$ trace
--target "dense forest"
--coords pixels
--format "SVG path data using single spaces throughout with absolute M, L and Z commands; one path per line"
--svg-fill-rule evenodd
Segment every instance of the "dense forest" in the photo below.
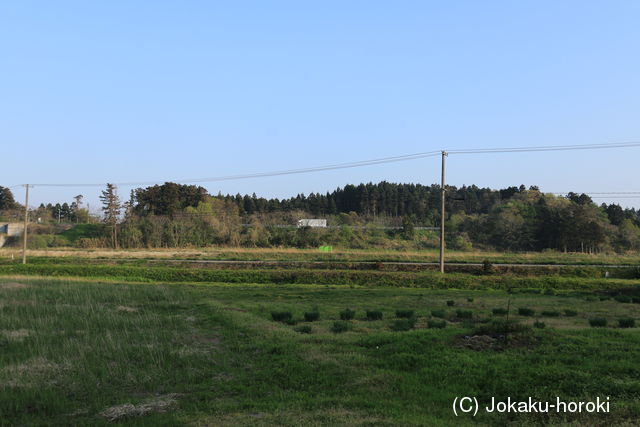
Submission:
M 313 247 L 324 244 L 353 247 L 430 248 L 439 246 L 438 234 L 427 228 L 440 225 L 440 189 L 439 185 L 401 184 L 382 182 L 346 186 L 324 194 L 299 195 L 286 199 L 266 199 L 251 195 L 210 195 L 204 187 L 168 183 L 134 190 L 122 204 L 113 185 L 102 193 L 104 219 L 103 231 L 70 243 L 83 246 L 171 247 L 216 245 Z M 446 186 L 446 244 L 457 249 L 493 249 L 513 251 L 539 251 L 548 249 L 564 251 L 590 252 L 615 251 L 620 252 L 640 250 L 640 210 L 624 209 L 615 204 L 596 204 L 588 195 L 571 193 L 561 197 L 540 192 L 537 187 L 512 187 L 496 190 L 474 186 Z M 41 218 L 47 215 L 51 222 L 89 222 L 88 213 L 80 208 L 82 197 L 78 195 L 73 203 L 43 205 L 34 213 Z M 330 226 L 326 229 L 295 228 L 296 220 L 306 217 L 326 218 Z M 0 209 L 6 210 L 18 207 L 8 189 L 0 187 Z

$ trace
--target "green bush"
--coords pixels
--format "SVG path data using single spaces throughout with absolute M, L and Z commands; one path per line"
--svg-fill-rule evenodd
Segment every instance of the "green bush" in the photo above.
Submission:
M 447 300 L 449 301 L 446 301 L 447 306 L 453 306 L 455 305 L 455 301 L 451 300 Z
M 473 317 L 473 313 L 472 311 L 464 310 L 456 310 L 456 317 L 460 318 L 461 319 L 470 319 Z
M 498 316 L 503 316 L 508 314 L 508 310 L 505 308 L 493 308 L 492 311 L 493 315 Z
M 610 297 L 606 296 L 603 296 L 599 297 L 599 300 L 602 301 L 607 301 L 611 299 Z
M 393 324 L 391 325 L 391 329 L 395 331 L 406 331 L 414 328 L 416 322 L 415 318 L 404 318 L 396 320 L 395 320 Z
M 631 298 L 632 302 L 632 303 L 639 304 L 640 304 L 640 297 L 633 297 Z
M 446 321 L 444 320 L 435 320 L 431 319 L 433 320 L 428 320 L 427 323 L 428 328 L 439 328 L 439 329 L 447 327 L 446 326 Z
M 590 318 L 589 321 L 590 326 L 593 327 L 606 327 L 607 325 L 607 319 L 603 318 Z
M 333 326 L 332 324 L 331 331 L 334 333 L 342 333 L 347 331 L 351 329 L 352 327 L 351 323 L 347 321 L 342 320 L 340 321 L 334 321 Z
M 311 312 L 306 312 L 304 313 L 304 317 L 305 321 L 310 322 L 316 321 L 319 320 L 320 316 L 320 313 L 317 311 L 313 311 Z
M 546 325 L 544 322 L 540 321 L 535 321 L 533 325 L 534 327 L 539 329 L 543 329 L 547 326 Z
M 632 318 L 622 318 L 618 319 L 618 324 L 620 328 L 634 328 L 635 326 L 635 320 Z
M 292 313 L 288 311 L 273 311 L 275 312 L 271 312 L 271 316 L 274 321 L 283 322 L 291 321 L 292 319 Z
M 443 310 L 432 310 L 431 313 L 432 316 L 438 318 L 445 318 L 446 316 L 446 312 Z
M 577 316 L 578 312 L 574 310 L 570 309 L 566 309 L 564 310 L 565 316 L 569 317 L 573 317 Z
M 303 326 L 296 327 L 294 330 L 297 332 L 304 334 L 308 334 L 312 333 L 312 327 L 309 325 L 301 325 Z
M 529 308 L 523 307 L 522 308 L 518 308 L 518 314 L 522 316 L 532 316 L 535 314 L 535 310 Z
M 630 297 L 629 296 L 625 296 L 619 295 L 621 296 L 616 296 L 615 299 L 617 302 L 624 303 L 631 303 L 632 301 Z
M 341 312 L 340 313 L 340 319 L 343 320 L 350 320 L 354 319 L 356 312 L 355 310 L 352 310 L 348 308 Z
M 367 320 L 380 320 L 383 318 L 383 314 L 382 311 L 378 310 L 366 310 L 366 316 Z
M 495 319 L 490 322 L 479 326 L 472 332 L 476 335 L 504 335 L 513 333 L 514 334 L 523 334 L 530 331 L 531 327 L 514 320 Z
M 470 302 L 474 302 L 474 298 L 469 297 L 468 299 L 467 297 L 467 301 Z
M 398 310 L 396 310 L 396 317 L 401 318 L 410 318 L 414 317 L 414 310 L 402 309 Z
M 548 317 L 556 317 L 560 316 L 561 313 L 557 311 L 548 311 L 546 310 L 541 312 L 541 316 Z

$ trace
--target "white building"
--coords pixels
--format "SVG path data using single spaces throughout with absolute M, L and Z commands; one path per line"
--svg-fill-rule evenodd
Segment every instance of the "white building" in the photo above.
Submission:
M 326 228 L 327 226 L 327 220 L 325 219 L 299 219 L 297 225 L 298 228 L 305 227 L 322 228 Z

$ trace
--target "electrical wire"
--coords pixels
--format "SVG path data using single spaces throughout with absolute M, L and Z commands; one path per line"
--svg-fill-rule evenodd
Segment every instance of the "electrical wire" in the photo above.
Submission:
M 169 182 L 184 183 L 204 183 L 247 179 L 309 173 L 367 166 L 413 160 L 438 156 L 444 153 L 449 155 L 466 154 L 479 154 L 529 152 L 556 151 L 584 150 L 640 147 L 640 142 L 625 142 L 623 143 L 568 145 L 545 146 L 511 147 L 476 149 L 465 149 L 434 151 L 418 153 L 359 161 L 304 168 L 246 174 L 174 180 Z M 32 185 L 43 187 L 102 187 L 107 183 L 41 183 Z M 152 185 L 165 181 L 165 180 L 157 181 L 127 182 L 115 183 L 113 184 L 121 187 Z

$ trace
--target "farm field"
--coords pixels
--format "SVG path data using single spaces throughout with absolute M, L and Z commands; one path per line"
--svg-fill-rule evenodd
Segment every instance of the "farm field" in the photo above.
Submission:
M 214 260 L 264 261 L 330 261 L 363 262 L 392 261 L 405 262 L 438 262 L 439 252 L 435 249 L 417 251 L 364 249 L 360 250 L 335 248 L 329 253 L 323 253 L 315 249 L 210 247 L 194 249 L 146 249 L 142 250 L 132 249 L 123 250 L 95 249 L 53 248 L 42 250 L 28 250 L 28 256 L 51 257 L 127 259 L 191 259 Z M 446 262 L 459 263 L 481 263 L 486 260 L 492 263 L 571 265 L 624 265 L 635 266 L 640 265 L 640 257 L 637 253 L 625 255 L 617 254 L 596 254 L 549 252 L 512 253 L 477 251 L 446 251 Z M 0 259 L 17 259 L 21 257 L 20 248 L 0 248 Z
M 604 291 L 567 289 L 550 292 L 526 288 L 473 290 L 369 286 L 140 282 L 116 279 L 31 277 L 5 275 L 0 280 L 0 411 L 6 424 L 263 425 L 445 425 L 632 424 L 640 418 L 640 355 L 636 350 L 640 344 L 638 286 L 632 280 L 623 288 Z M 487 404 L 491 397 L 550 400 L 558 396 L 567 401 L 611 397 L 611 414 L 489 414 L 455 417 L 451 409 L 454 397 L 474 396 Z M 505 327 L 507 306 L 510 321 L 518 321 L 518 327 Z M 605 319 L 606 327 L 590 327 L 594 319 Z

